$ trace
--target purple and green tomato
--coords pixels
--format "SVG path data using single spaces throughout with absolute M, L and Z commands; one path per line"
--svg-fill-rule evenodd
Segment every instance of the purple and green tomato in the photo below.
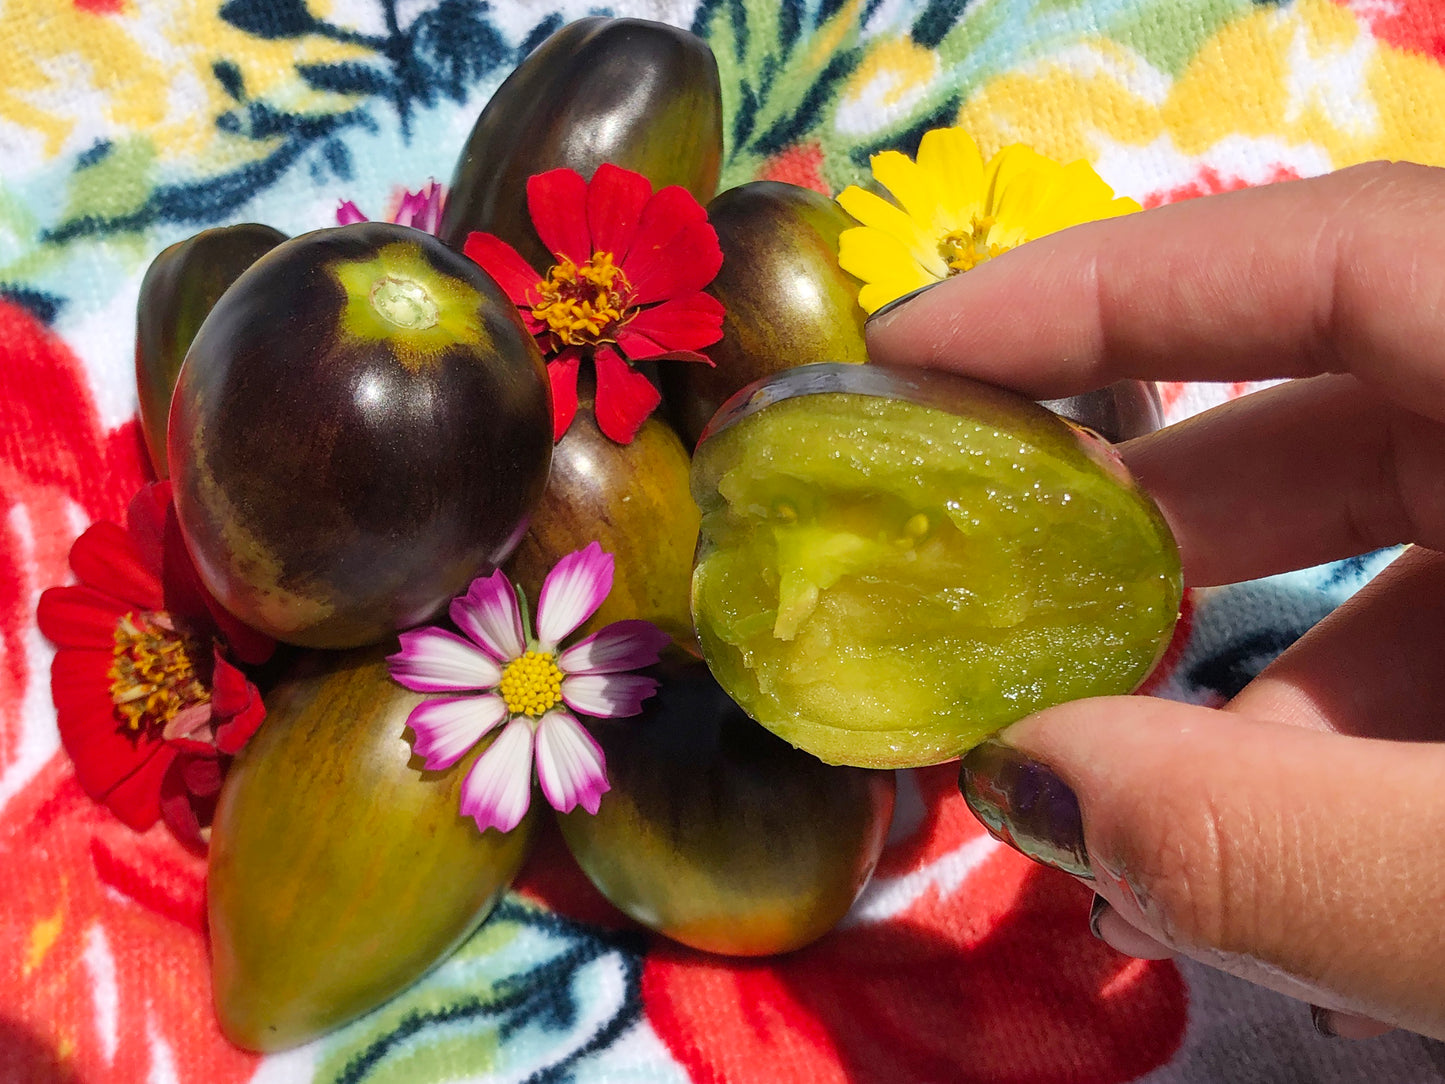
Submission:
M 238 278 L 207 316 L 182 366 L 169 417 L 169 457 L 179 523 L 205 585 L 235 616 L 280 640 L 302 646 L 338 648 L 368 644 L 428 619 L 515 546 L 546 483 L 552 445 L 549 395 L 542 358 L 508 298 L 475 264 L 419 230 L 383 223 L 362 223 L 306 234 L 279 245 Z
M 1020 396 L 945 373 L 843 364 L 794 368 L 743 391 L 715 418 L 693 458 L 692 487 L 704 515 L 693 585 L 693 611 L 704 655 L 722 686 L 749 714 L 788 741 L 828 762 L 873 767 L 921 766 L 956 758 L 984 737 L 1031 712 L 1075 698 L 1130 692 L 1146 677 L 1168 644 L 1179 610 L 1182 588 L 1177 546 L 1157 507 L 1131 479 L 1109 444 Z

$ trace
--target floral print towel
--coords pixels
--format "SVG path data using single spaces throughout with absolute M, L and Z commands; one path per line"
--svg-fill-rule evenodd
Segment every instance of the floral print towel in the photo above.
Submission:
M 598 10 L 670 21 L 706 36 L 719 59 L 726 115 L 725 185 L 767 176 L 834 192 L 865 177 L 870 152 L 913 149 L 925 129 L 961 122 L 988 152 L 1020 140 L 1057 159 L 1088 158 L 1114 190 L 1147 206 L 1387 157 L 1445 165 L 1445 5 L 1436 0 L 797 0 L 622 0 L 606 10 L 555 0 L 0 0 L 0 871 L 0 1083 L 267 1082 L 977 1082 L 981 1084 L 1249 1081 L 1432 1081 L 1445 1073 L 1440 1045 L 1403 1034 L 1352 1046 L 1316 1038 L 1301 1007 L 1198 968 L 1123 959 L 1086 933 L 1087 892 L 1068 878 L 1033 866 L 988 838 L 963 807 L 949 766 L 903 774 L 891 840 L 875 879 L 842 927 L 812 947 L 779 959 L 729 961 L 681 949 L 632 927 L 590 890 L 553 833 L 493 917 L 454 956 L 389 1005 L 304 1049 L 262 1058 L 229 1047 L 210 1012 L 202 863 L 159 828 L 138 837 L 84 796 L 59 748 L 47 677 L 52 650 L 34 624 L 38 592 L 65 580 L 69 543 L 94 518 L 118 518 L 145 475 L 131 360 L 136 296 L 145 265 L 165 245 L 207 226 L 254 219 L 293 234 L 332 223 L 341 198 L 384 209 L 400 187 L 447 179 L 474 116 L 516 61 L 566 20 Z M 1151 691 L 1204 703 L 1227 697 L 1390 558 L 1383 554 L 1192 596 L 1182 633 Z M 1175 420 L 1250 389 L 1245 386 L 1167 386 L 1166 409 Z

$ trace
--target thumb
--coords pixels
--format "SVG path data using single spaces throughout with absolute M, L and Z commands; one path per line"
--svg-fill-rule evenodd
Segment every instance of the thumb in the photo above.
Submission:
M 1128 923 L 1183 955 L 1299 998 L 1445 1039 L 1445 870 L 1438 858 L 1445 836 L 1445 748 L 1439 745 L 1354 738 L 1144 697 L 1116 697 L 1074 702 L 1027 718 L 964 756 L 959 784 L 970 807 L 994 834 L 1031 857 L 1088 881 Z

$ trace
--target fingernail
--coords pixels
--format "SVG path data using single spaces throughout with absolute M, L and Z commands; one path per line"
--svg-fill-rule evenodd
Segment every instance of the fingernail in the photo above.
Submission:
M 1333 1023 L 1333 1012 L 1320 1006 L 1311 1004 L 1310 1009 L 1311 1022 L 1316 1032 L 1324 1038 L 1337 1038 L 1338 1034 Z
M 1088 927 L 1092 935 L 1097 939 L 1102 941 L 1103 937 L 1099 925 L 1100 920 L 1109 909 L 1109 905 L 1103 896 L 1095 894 L 1092 901 L 1088 921 Z
M 1084 838 L 1082 818 L 1076 794 L 1051 769 L 996 739 L 988 739 L 969 752 L 962 760 L 959 785 L 968 807 L 993 835 L 1032 859 L 1085 880 L 1093 880 Z
M 865 325 L 894 311 L 926 291 L 946 280 L 940 280 L 935 282 L 928 283 L 886 303 L 868 316 Z

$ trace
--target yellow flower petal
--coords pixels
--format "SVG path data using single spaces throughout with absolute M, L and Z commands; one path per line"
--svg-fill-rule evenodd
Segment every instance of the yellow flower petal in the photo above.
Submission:
M 937 221 L 939 211 L 939 187 L 934 178 L 924 171 L 911 159 L 899 152 L 886 151 L 871 157 L 870 164 L 874 178 L 887 189 L 908 216 L 918 225 Z
M 946 268 L 937 251 L 937 239 L 918 222 L 897 206 L 859 187 L 850 185 L 837 196 L 837 201 L 856 221 L 897 239 L 917 262 L 939 278 L 945 276 Z
M 982 213 L 985 198 L 983 158 L 975 141 L 960 127 L 936 129 L 926 132 L 919 143 L 918 166 L 936 178 L 943 191 L 940 201 L 940 212 L 950 219 L 955 229 L 963 226 Z
M 963 273 L 1013 247 L 1082 222 L 1111 217 L 1140 209 L 1134 200 L 1118 198 L 1087 162 L 1080 160 L 1063 165 L 1021 144 L 1005 147 L 985 163 L 974 140 L 960 127 L 929 131 L 920 142 L 917 161 L 892 150 L 872 157 L 873 176 L 897 200 L 896 204 L 862 188 L 849 185 L 836 201 L 863 225 L 840 234 L 839 265 L 863 281 L 858 303 L 869 313 L 899 296 L 955 273 Z
M 931 275 L 919 264 L 907 247 L 895 237 L 870 227 L 856 227 L 842 231 L 839 236 L 839 266 L 865 283 L 859 295 L 860 306 L 869 313 L 897 297 L 942 278 L 943 274 Z

